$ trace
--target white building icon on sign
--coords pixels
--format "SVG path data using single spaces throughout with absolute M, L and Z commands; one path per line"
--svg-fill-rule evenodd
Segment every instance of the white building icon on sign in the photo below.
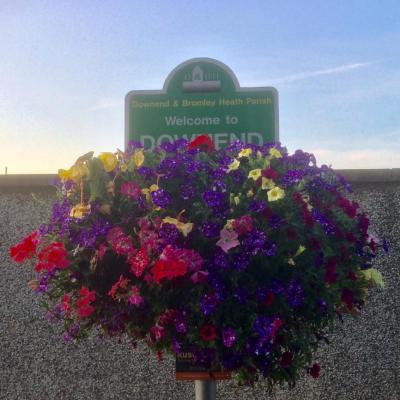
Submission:
M 204 72 L 202 68 L 197 64 L 192 71 L 192 80 L 184 81 L 182 85 L 183 92 L 188 92 L 186 93 L 195 92 L 218 92 L 221 88 L 221 80 L 204 80 Z

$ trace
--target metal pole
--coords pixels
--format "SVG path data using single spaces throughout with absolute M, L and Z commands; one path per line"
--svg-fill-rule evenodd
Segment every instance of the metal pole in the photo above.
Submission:
M 195 380 L 195 400 L 216 400 L 216 381 L 214 380 Z

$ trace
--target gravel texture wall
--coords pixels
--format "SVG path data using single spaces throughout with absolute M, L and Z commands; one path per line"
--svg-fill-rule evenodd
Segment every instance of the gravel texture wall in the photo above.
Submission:
M 35 274 L 28 268 L 14 265 L 8 255 L 8 248 L 39 225 L 47 220 L 51 203 L 56 199 L 53 191 L 36 188 L 33 194 L 27 189 L 21 190 L 0 188 L 0 269 L 1 273 L 0 290 L 0 399 L 15 400 L 39 400 L 47 399 L 68 400 L 137 399 L 180 400 L 194 398 L 194 382 L 183 383 L 174 381 L 174 362 L 171 357 L 161 363 L 141 345 L 135 350 L 128 342 L 102 341 L 94 335 L 77 346 L 64 344 L 61 338 L 61 327 L 45 320 L 38 298 L 26 284 Z M 275 398 L 281 400 L 317 399 L 322 400 L 359 400 L 400 399 L 400 317 L 398 296 L 400 283 L 399 241 L 400 233 L 400 183 L 362 183 L 355 186 L 355 196 L 372 219 L 372 230 L 378 236 L 387 238 L 392 246 L 388 256 L 377 259 L 375 265 L 383 273 L 387 287 L 383 290 L 371 290 L 369 302 L 361 315 L 355 319 L 347 318 L 330 336 L 331 344 L 320 349 L 318 359 L 321 365 L 321 376 L 317 381 L 306 375 L 294 389 L 283 388 L 276 391 Z M 217 399 L 269 399 L 265 387 L 261 382 L 253 388 L 239 388 L 232 382 L 222 382 L 217 385 Z

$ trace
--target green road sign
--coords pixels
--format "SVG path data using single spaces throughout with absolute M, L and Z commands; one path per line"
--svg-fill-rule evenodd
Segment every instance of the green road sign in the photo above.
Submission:
M 152 148 L 164 142 L 170 142 L 179 138 L 185 138 L 189 140 L 200 134 L 209 134 L 213 140 L 217 149 L 226 146 L 229 142 L 238 139 L 248 143 L 261 144 L 279 139 L 278 109 L 278 94 L 276 89 L 271 87 L 241 88 L 235 76 L 229 67 L 216 60 L 205 58 L 196 58 L 187 61 L 176 67 L 168 76 L 161 91 L 148 90 L 140 91 L 132 91 L 127 94 L 125 102 L 125 146 L 131 140 L 139 141 L 147 148 Z

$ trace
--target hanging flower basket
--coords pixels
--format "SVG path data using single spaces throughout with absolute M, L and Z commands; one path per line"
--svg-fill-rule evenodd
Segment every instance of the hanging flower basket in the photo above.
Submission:
M 249 384 L 263 377 L 271 388 L 276 383 L 287 382 L 293 386 L 304 369 L 317 379 L 320 365 L 312 359 L 319 342 L 324 341 L 335 320 L 344 313 L 357 314 L 363 306 L 370 285 L 383 284 L 381 274 L 370 265 L 379 249 L 388 247 L 368 234 L 368 219 L 357 203 L 348 199 L 349 185 L 327 166 L 318 167 L 313 156 L 300 150 L 291 155 L 277 143 L 258 146 L 235 142 L 217 152 L 208 136 L 203 135 L 190 142 L 179 140 L 148 152 L 135 142 L 124 152 L 104 153 L 96 157 L 89 153 L 79 158 L 69 170 L 59 170 L 59 202 L 54 205 L 51 220 L 9 250 L 12 257 L 18 263 L 34 258 L 38 281 L 32 285 L 43 297 L 47 312 L 65 324 L 65 341 L 78 341 L 96 327 L 106 336 L 128 335 L 134 342 L 144 339 L 160 359 L 164 353 L 179 354 L 183 349 L 193 354 L 195 364 L 210 370 L 219 368 L 232 373 L 239 383 Z

